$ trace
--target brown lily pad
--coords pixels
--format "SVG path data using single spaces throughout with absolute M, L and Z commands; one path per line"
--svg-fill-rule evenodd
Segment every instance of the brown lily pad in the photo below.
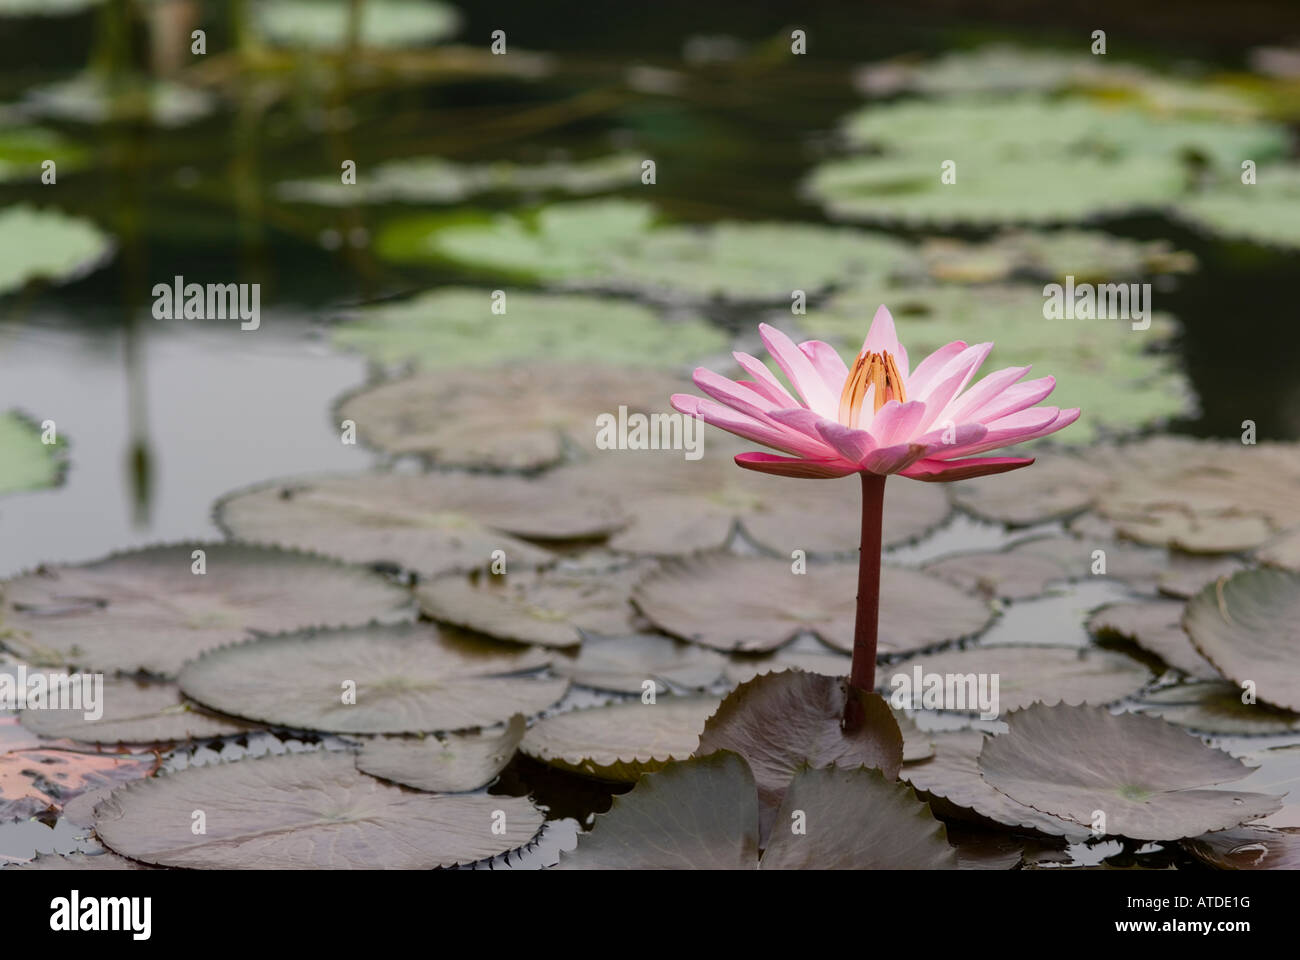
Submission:
M 618 636 L 583 632 L 583 646 L 573 658 L 557 657 L 552 667 L 557 674 L 568 677 L 572 682 L 596 689 L 620 693 L 641 694 L 649 683 L 657 694 L 667 693 L 672 688 L 703 690 L 717 682 L 730 667 L 726 658 L 711 650 L 658 634 L 640 633 Z
M 1109 604 L 1100 608 L 1091 615 L 1087 624 L 1088 631 L 1102 639 L 1117 637 L 1134 643 L 1166 664 L 1196 679 L 1212 681 L 1222 679 L 1217 670 L 1196 651 L 1182 626 L 1184 602 L 1171 600 L 1145 600 Z
M 1245 702 L 1243 688 L 1227 682 L 1198 682 L 1181 684 L 1144 694 L 1134 708 L 1193 730 L 1224 735 L 1266 735 L 1300 731 L 1300 713 L 1278 709 L 1261 702 Z
M 524 735 L 526 724 L 522 714 L 515 714 L 500 732 L 416 737 L 382 737 L 366 740 L 356 758 L 357 769 L 369 775 L 428 792 L 456 793 L 476 790 L 492 782 L 513 757 Z

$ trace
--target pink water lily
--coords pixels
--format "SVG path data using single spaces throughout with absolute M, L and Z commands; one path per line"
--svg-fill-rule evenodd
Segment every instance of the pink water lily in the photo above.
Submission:
M 797 344 L 773 326 L 760 325 L 762 340 L 798 396 L 793 396 L 761 360 L 740 352 L 733 356 L 752 380 L 733 381 L 701 367 L 694 372 L 694 382 L 711 400 L 680 393 L 672 397 L 673 408 L 786 455 L 752 452 L 736 455 L 736 463 L 748 469 L 790 477 L 824 479 L 860 474 L 863 492 L 857 610 L 850 685 L 866 695 L 874 689 L 880 596 L 881 540 L 885 479 L 893 474 L 924 481 L 953 481 L 1005 472 L 1033 464 L 1033 458 L 976 456 L 1053 433 L 1075 422 L 1081 411 L 1038 405 L 1056 386 L 1053 376 L 1024 381 L 1030 367 L 1010 367 L 989 374 L 967 389 L 994 344 L 955 341 L 933 352 L 912 370 L 889 311 L 881 305 L 851 369 L 828 343 L 812 340 Z M 844 710 L 846 728 L 862 722 L 861 698 L 849 696 Z
M 763 362 L 747 354 L 735 353 L 736 362 L 754 379 L 733 381 L 701 367 L 694 372 L 694 382 L 711 400 L 680 393 L 671 398 L 675 409 L 789 456 L 746 452 L 735 457 L 740 466 L 767 473 L 804 478 L 835 478 L 855 473 L 896 474 L 923 481 L 951 481 L 1009 471 L 1032 464 L 1032 457 L 980 457 L 976 455 L 1050 434 L 1076 421 L 1080 410 L 1036 405 L 1053 391 L 1054 377 L 1022 381 L 1030 367 L 1009 367 L 990 374 L 966 389 L 994 344 L 955 341 L 933 352 L 910 371 L 906 351 L 898 339 L 891 314 L 881 306 L 851 370 L 832 347 L 816 339 L 797 344 L 778 329 L 761 324 L 762 341 L 799 396 L 793 396 Z

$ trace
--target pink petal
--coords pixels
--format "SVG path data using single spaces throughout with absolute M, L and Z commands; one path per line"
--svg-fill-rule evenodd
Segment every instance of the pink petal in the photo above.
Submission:
M 869 432 L 850 428 L 833 421 L 822 419 L 816 426 L 817 433 L 845 459 L 856 464 L 861 464 L 864 460 L 876 447 L 876 443 Z
M 925 391 L 935 376 L 941 372 L 951 360 L 968 348 L 964 341 L 953 341 L 935 351 L 921 361 L 914 372 L 905 378 L 905 384 L 909 397 L 916 398 Z
M 842 477 L 857 472 L 857 468 L 842 461 L 834 460 L 821 460 L 795 459 L 754 452 L 735 455 L 734 461 L 741 467 L 765 473 L 788 477 L 816 479 L 828 479 Z
M 810 436 L 775 422 L 765 416 L 757 419 L 715 402 L 684 394 L 674 394 L 671 399 L 672 406 L 680 412 L 701 417 L 708 423 L 742 438 L 798 456 L 810 456 L 814 458 L 823 458 L 833 455 L 833 451 L 816 435 Z
M 733 357 L 741 368 L 755 379 L 755 388 L 777 407 L 787 408 L 799 405 L 786 389 L 763 362 L 752 356 L 741 352 L 734 352 Z
M 848 377 L 848 369 L 844 360 L 834 348 L 823 341 L 809 340 L 798 344 L 799 348 L 809 359 L 829 390 L 837 397 L 842 392 Z
M 926 449 L 924 445 L 913 443 L 901 443 L 893 446 L 878 448 L 868 455 L 862 466 L 870 472 L 885 475 L 900 472 L 920 459 L 925 455 Z
M 968 418 L 989 422 L 1030 407 L 1044 399 L 1053 391 L 1056 378 L 1049 376 L 1012 385 L 996 397 L 989 400 L 980 409 L 968 411 Z
M 875 352 L 882 353 L 887 352 L 897 357 L 901 348 L 892 316 L 885 306 L 881 304 L 874 316 L 862 348 L 862 352 L 867 353 Z
M 770 401 L 766 400 L 752 388 L 735 382 L 703 367 L 695 369 L 692 378 L 696 385 L 711 398 L 740 412 L 761 420 L 765 418 L 765 414 L 774 408 Z
M 985 425 L 977 423 L 967 423 L 950 427 L 946 425 L 932 431 L 914 441 L 927 447 L 926 458 L 950 456 L 950 452 L 969 446 L 985 438 L 989 431 Z
M 823 416 L 833 419 L 838 411 L 838 396 L 831 393 L 807 356 L 781 331 L 767 324 L 759 324 L 760 335 L 769 352 L 788 378 L 807 406 Z
M 947 410 L 949 403 L 965 388 L 994 345 L 990 342 L 969 347 L 953 358 L 926 389 L 919 392 L 914 396 L 909 392 L 909 398 L 926 402 L 927 415 L 920 425 L 920 429 L 926 429 L 938 419 L 954 419 Z
M 1011 471 L 1032 464 L 1035 458 L 995 457 L 947 461 L 934 459 L 923 459 L 901 472 L 901 475 L 914 479 L 929 482 L 949 482 Z
M 951 419 L 958 422 L 980 419 L 992 419 L 978 416 L 978 411 L 987 404 L 994 400 L 1020 379 L 1031 369 L 1028 365 L 1021 367 L 1009 367 L 989 374 L 973 385 L 970 389 L 955 400 L 949 413 Z
M 978 442 L 953 448 L 946 456 L 952 457 L 967 456 L 984 452 L 1026 441 L 1040 435 L 1039 431 L 1050 427 L 1061 412 L 1056 407 L 1034 407 L 986 424 L 988 431 L 985 437 Z
M 917 428 L 922 422 L 926 412 L 926 404 L 919 401 L 910 401 L 904 404 L 891 399 L 877 411 L 870 425 L 870 432 L 877 446 L 884 447 L 911 440 Z

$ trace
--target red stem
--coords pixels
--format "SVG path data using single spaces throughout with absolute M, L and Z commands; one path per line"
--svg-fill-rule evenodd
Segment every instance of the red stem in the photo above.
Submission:
M 850 685 L 866 693 L 872 692 L 874 687 L 878 634 L 883 508 L 885 476 L 863 471 L 861 475 L 863 495 L 857 605 Z

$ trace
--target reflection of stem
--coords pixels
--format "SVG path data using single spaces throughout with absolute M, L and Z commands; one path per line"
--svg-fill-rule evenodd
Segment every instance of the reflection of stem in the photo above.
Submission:
M 857 605 L 850 686 L 866 693 L 874 691 L 878 634 L 883 508 L 885 476 L 863 471 L 861 475 L 863 496 Z

